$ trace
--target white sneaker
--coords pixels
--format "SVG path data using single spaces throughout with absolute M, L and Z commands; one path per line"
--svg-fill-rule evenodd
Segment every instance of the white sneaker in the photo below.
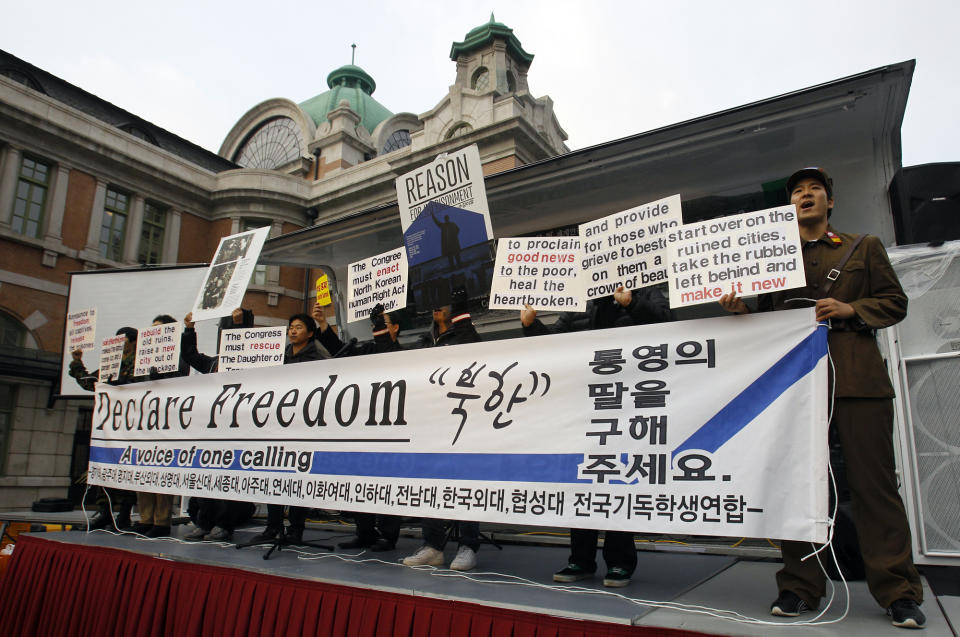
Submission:
M 468 546 L 460 546 L 456 556 L 450 565 L 450 570 L 463 571 L 469 571 L 476 567 L 477 561 L 476 552 Z
M 423 546 L 414 554 L 404 559 L 403 564 L 409 566 L 421 566 L 426 565 L 439 567 L 443 565 L 443 553 L 429 546 Z

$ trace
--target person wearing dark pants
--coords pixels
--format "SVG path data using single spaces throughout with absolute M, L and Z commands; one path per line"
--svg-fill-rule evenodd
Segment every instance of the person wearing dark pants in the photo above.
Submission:
M 822 169 L 813 167 L 799 170 L 787 179 L 787 192 L 796 208 L 807 287 L 760 295 L 756 309 L 765 311 L 814 306 L 817 320 L 827 326 L 830 355 L 834 365 L 833 412 L 830 428 L 842 448 L 856 529 L 870 591 L 880 606 L 886 609 L 896 627 L 922 628 L 926 620 L 919 606 L 922 602 L 922 584 L 912 560 L 910 529 L 897 486 L 893 448 L 893 389 L 876 342 L 875 330 L 896 324 L 906 316 L 907 299 L 878 237 L 835 232 L 828 221 L 834 206 L 832 181 Z M 801 560 L 814 550 L 811 544 L 784 540 L 781 549 L 785 566 L 776 574 L 779 594 L 771 606 L 772 615 L 792 617 L 817 608 L 825 592 L 825 575 L 816 559 Z M 739 315 L 751 309 L 733 293 L 719 299 L 722 307 Z
M 531 336 L 656 323 L 670 321 L 673 317 L 666 300 L 656 287 L 648 287 L 632 291 L 620 286 L 613 295 L 588 301 L 585 312 L 563 312 L 552 327 L 547 327 L 537 317 L 537 313 L 529 304 L 520 312 L 524 336 Z M 632 532 L 607 530 L 605 534 L 603 554 L 607 569 L 602 585 L 609 587 L 623 587 L 629 584 L 637 564 L 636 550 Z M 596 555 L 599 531 L 590 529 L 570 529 L 571 553 L 567 566 L 554 573 L 553 578 L 555 582 L 570 583 L 592 577 L 596 570 Z

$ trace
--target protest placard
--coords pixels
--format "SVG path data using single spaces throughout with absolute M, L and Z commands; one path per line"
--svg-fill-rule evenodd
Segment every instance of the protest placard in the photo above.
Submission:
M 99 367 L 99 378 L 101 382 L 105 382 L 114 379 L 118 377 L 122 361 L 124 347 L 127 341 L 125 335 L 118 335 L 105 338 L 101 343 L 101 351 Z
M 452 153 L 441 155 L 432 162 L 397 178 L 395 183 L 397 192 L 402 230 L 406 236 L 407 231 L 428 204 L 432 203 L 481 214 L 486 235 L 470 243 L 463 243 L 464 246 L 488 240 L 493 237 L 478 147 L 474 144 Z
M 258 258 L 270 230 L 269 226 L 240 233 L 222 238 L 195 302 L 192 312 L 195 322 L 228 315 L 236 308 L 242 305 L 243 298 L 257 263 Z
M 348 270 L 347 321 L 352 322 L 368 318 L 371 309 L 378 303 L 382 303 L 386 312 L 402 309 L 406 306 L 408 274 L 407 258 L 403 247 L 350 264 Z
M 96 344 L 96 309 L 92 308 L 76 312 L 69 313 L 67 319 L 67 342 L 70 353 L 78 350 L 86 352 L 95 348 Z
M 262 328 L 249 328 L 229 329 L 221 331 L 221 348 L 219 354 L 219 371 L 226 371 L 268 366 L 283 365 L 287 330 L 283 327 L 264 327 Z
M 683 224 L 680 196 L 674 195 L 669 197 L 628 209 L 579 226 L 579 234 L 583 242 L 583 255 L 581 261 L 584 272 L 586 299 L 592 299 L 612 294 L 621 286 L 629 290 L 665 282 L 667 278 L 666 251 L 667 246 L 666 232 Z
M 179 367 L 181 332 L 183 326 L 179 323 L 169 323 L 139 329 L 138 336 L 134 375 L 139 376 L 148 375 L 152 369 L 161 374 L 177 371 Z
M 581 241 L 576 237 L 534 237 L 499 239 L 489 302 L 489 309 L 521 309 L 528 304 L 538 310 L 583 311 L 587 305 L 583 293 L 583 272 L 580 267 Z
M 329 288 L 328 276 L 323 273 L 316 281 L 316 301 L 318 305 L 325 306 L 331 304 L 332 300 Z
M 793 204 L 765 210 L 718 218 L 693 224 L 688 224 L 668 232 L 669 297 L 673 308 L 718 301 L 722 295 L 731 292 L 744 296 L 806 286 L 795 208 Z

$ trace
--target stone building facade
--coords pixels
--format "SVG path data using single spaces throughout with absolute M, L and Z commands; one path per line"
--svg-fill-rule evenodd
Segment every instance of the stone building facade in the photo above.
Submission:
M 0 50 L 0 508 L 24 508 L 40 497 L 80 496 L 77 480 L 85 472 L 91 401 L 56 399 L 70 272 L 208 261 L 222 236 L 269 224 L 271 238 L 376 208 L 395 201 L 394 178 L 445 152 L 478 143 L 486 175 L 567 152 L 566 135 L 557 121 L 550 97 L 532 97 L 526 80 L 533 56 L 525 51 L 511 29 L 491 18 L 450 47 L 457 74 L 446 95 L 427 113 L 392 112 L 372 98 L 377 84 L 364 69 L 347 64 L 327 76 L 328 90 L 300 104 L 279 97 L 254 106 L 232 127 L 217 155 Z M 312 272 L 282 264 L 258 266 L 243 304 L 254 310 L 259 325 L 283 324 L 290 315 L 312 306 Z

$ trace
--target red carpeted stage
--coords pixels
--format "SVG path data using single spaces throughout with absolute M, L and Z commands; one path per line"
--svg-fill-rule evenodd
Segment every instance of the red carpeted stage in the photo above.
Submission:
M 404 567 L 398 561 L 418 548 L 418 538 L 402 537 L 396 551 L 381 553 L 283 549 L 265 561 L 266 546 L 237 550 L 231 543 L 186 543 L 176 539 L 146 539 L 103 532 L 64 532 L 20 535 L 6 576 L 0 582 L 0 636 L 90 635 L 96 637 L 137 635 L 258 636 L 330 635 L 423 636 L 456 635 L 534 637 L 742 635 L 798 635 L 792 622 L 814 619 L 810 614 L 792 621 L 767 615 L 776 562 L 739 560 L 731 556 L 640 550 L 638 568 L 628 588 L 604 589 L 598 578 L 566 586 L 553 584 L 550 574 L 567 560 L 566 546 L 505 545 L 502 551 L 483 545 L 477 570 L 464 574 L 442 569 Z M 819 623 L 803 628 L 803 635 L 876 637 L 883 634 L 900 634 L 871 599 L 863 581 L 850 584 L 850 612 L 844 617 L 844 592 Z M 938 598 L 925 586 L 928 635 L 952 635 L 947 613 L 954 598 Z M 350 536 L 351 528 L 327 531 L 308 528 L 308 540 L 334 542 Z M 448 562 L 457 548 L 449 545 L 446 552 Z M 254 530 L 238 531 L 239 540 Z

